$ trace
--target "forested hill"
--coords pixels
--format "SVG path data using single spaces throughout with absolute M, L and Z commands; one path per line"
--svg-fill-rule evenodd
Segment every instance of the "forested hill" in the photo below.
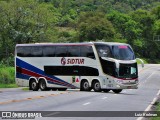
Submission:
M 153 59 L 160 58 L 160 41 L 158 41 L 160 38 L 160 0 L 0 0 L 0 60 L 0 64 L 4 64 L 6 60 L 11 57 L 11 61 L 14 54 L 14 50 L 15 44 L 20 43 L 50 42 L 72 42 L 95 41 L 99 41 L 122 42 L 129 43 L 133 48 L 137 56 L 142 57 Z

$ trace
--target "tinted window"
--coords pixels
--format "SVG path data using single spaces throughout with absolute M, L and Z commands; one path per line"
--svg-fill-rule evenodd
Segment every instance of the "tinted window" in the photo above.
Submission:
M 113 50 L 114 58 L 121 60 L 134 60 L 135 58 L 134 53 L 130 47 L 125 45 L 121 45 L 117 46 L 113 46 Z
M 43 56 L 46 57 L 54 57 L 55 55 L 55 47 L 53 46 L 44 46 L 43 49 Z
M 17 47 L 16 52 L 17 50 L 17 56 L 22 57 L 24 54 L 23 55 L 24 51 L 22 47 Z
M 31 50 L 31 56 L 34 57 L 42 57 L 43 53 L 42 55 L 42 47 L 40 46 L 33 46 Z
M 93 46 L 81 46 L 80 49 L 80 56 L 83 57 L 88 57 L 94 59 L 95 57 L 92 47 Z
M 68 57 L 79 57 L 80 55 L 80 47 L 78 46 L 71 46 L 69 47 L 68 48 Z
M 134 78 L 138 76 L 137 65 L 137 63 L 133 63 L 135 64 L 120 64 L 119 73 L 119 78 Z
M 98 69 L 86 66 L 44 66 L 44 70 L 45 74 L 50 75 L 60 75 L 64 76 L 67 75 L 74 76 L 72 75 L 87 76 L 98 76 L 99 74 Z
M 96 47 L 99 57 L 112 57 L 112 56 L 109 46 L 105 45 L 96 45 Z
M 67 55 L 67 47 L 65 46 L 56 46 L 56 51 L 55 56 L 58 57 L 66 57 Z
M 92 46 L 20 46 L 18 47 L 17 48 L 17 56 L 24 57 L 68 57 L 66 56 L 71 57 L 88 57 L 94 59 L 95 59 L 95 56 L 93 51 Z
M 33 47 L 27 46 L 21 46 L 17 47 L 16 51 L 17 49 L 17 56 L 22 57 L 30 57 L 31 55 L 31 48 Z
M 104 60 L 101 58 L 100 59 L 101 65 L 104 73 L 108 74 L 109 75 L 116 77 L 117 75 L 117 73 L 115 69 L 116 69 L 116 67 L 115 63 L 110 61 Z

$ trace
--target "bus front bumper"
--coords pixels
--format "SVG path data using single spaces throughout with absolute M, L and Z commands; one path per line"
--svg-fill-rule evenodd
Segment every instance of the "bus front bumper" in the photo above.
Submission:
M 131 80 L 124 80 L 116 79 L 114 80 L 116 89 L 137 89 L 138 87 L 139 82 L 138 84 L 138 77 L 137 79 Z
M 138 87 L 139 81 L 138 83 L 138 78 L 133 80 L 124 80 L 116 78 L 114 79 L 106 84 L 104 84 L 102 85 L 102 89 L 137 89 Z

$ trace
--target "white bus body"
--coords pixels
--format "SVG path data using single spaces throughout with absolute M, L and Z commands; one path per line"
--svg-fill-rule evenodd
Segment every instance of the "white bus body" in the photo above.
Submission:
M 57 90 L 65 90 L 68 88 L 75 89 L 77 88 L 83 91 L 89 91 L 92 89 L 97 92 L 102 91 L 107 92 L 112 89 L 116 93 L 122 92 L 122 89 L 138 89 L 138 71 L 137 64 L 134 53 L 130 45 L 126 44 L 119 43 L 101 42 L 90 42 L 88 43 L 56 43 L 51 44 L 47 43 L 41 44 L 16 44 L 15 55 L 16 77 L 16 82 L 18 86 L 29 86 L 30 90 L 34 90 L 35 91 L 39 89 L 44 90 L 50 90 L 48 89 Z

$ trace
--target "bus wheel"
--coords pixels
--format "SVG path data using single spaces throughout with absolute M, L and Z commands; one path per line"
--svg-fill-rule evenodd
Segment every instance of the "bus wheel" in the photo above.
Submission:
M 58 88 L 58 91 L 66 91 L 68 89 L 66 88 Z
M 57 91 L 57 88 L 52 88 L 52 91 Z
M 82 81 L 80 91 L 90 91 L 92 89 L 89 87 L 89 83 L 86 79 L 85 81 Z
M 111 90 L 115 93 L 119 93 L 123 90 L 121 89 L 120 89 Z
M 40 80 L 39 83 L 39 87 L 41 90 L 42 91 L 48 90 L 46 84 L 45 80 Z
M 101 92 L 101 88 L 100 83 L 99 81 L 94 81 L 93 86 L 93 88 L 95 92 Z
M 29 89 L 34 91 L 38 91 L 39 87 L 37 82 L 35 81 L 37 80 L 31 80 L 29 84 Z
M 106 92 L 106 93 L 110 91 L 110 89 L 105 89 L 102 91 Z

